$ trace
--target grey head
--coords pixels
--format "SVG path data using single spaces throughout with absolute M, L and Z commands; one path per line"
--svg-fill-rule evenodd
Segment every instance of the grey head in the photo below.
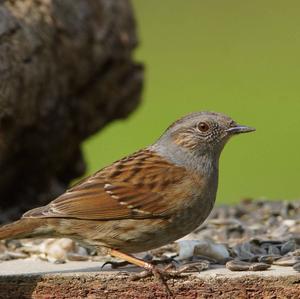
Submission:
M 231 137 L 238 134 L 254 131 L 256 129 L 246 126 L 237 124 L 233 119 L 223 114 L 214 112 L 196 112 L 187 115 L 176 121 L 171 125 L 167 129 L 164 133 L 152 147 L 158 152 L 173 162 L 177 164 L 185 165 L 189 164 L 193 168 L 209 168 L 211 165 L 217 167 L 218 160 L 221 152 L 224 146 Z

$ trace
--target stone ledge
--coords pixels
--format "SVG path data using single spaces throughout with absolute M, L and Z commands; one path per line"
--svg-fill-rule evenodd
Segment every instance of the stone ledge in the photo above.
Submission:
M 138 281 L 131 281 L 129 277 L 119 271 L 109 270 L 100 270 L 101 263 L 93 262 L 69 262 L 65 264 L 53 264 L 46 262 L 27 259 L 9 261 L 0 263 L 0 298 L 118 298 L 167 298 L 164 289 L 156 280 L 149 278 Z M 272 266 L 269 271 L 249 272 L 232 272 L 220 266 L 202 272 L 198 274 L 189 275 L 179 279 L 169 280 L 169 285 L 177 298 L 300 298 L 300 274 L 289 267 Z M 136 272 L 136 268 L 130 267 L 125 270 Z

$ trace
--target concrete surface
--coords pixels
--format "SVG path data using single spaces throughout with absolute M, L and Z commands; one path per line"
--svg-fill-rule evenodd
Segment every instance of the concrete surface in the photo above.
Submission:
M 76 274 L 84 275 L 89 274 L 115 274 L 124 270 L 132 272 L 132 271 L 137 272 L 139 269 L 135 267 L 128 267 L 117 270 L 113 270 L 108 266 L 101 270 L 102 262 L 80 261 L 73 261 L 62 264 L 55 264 L 40 260 L 24 259 L 18 259 L 16 260 L 5 261 L 0 263 L 0 277 L 11 275 L 13 276 L 34 274 L 36 275 L 53 274 L 73 275 Z M 216 266 L 212 268 L 192 275 L 203 279 L 207 279 L 225 276 L 230 278 L 241 277 L 249 275 L 254 275 L 264 277 L 271 277 L 292 276 L 299 275 L 300 280 L 300 274 L 295 271 L 290 267 L 272 266 L 269 270 L 256 272 L 250 271 L 235 272 L 228 270 L 224 267 L 220 266 Z
M 70 262 L 63 264 L 53 264 L 37 260 L 26 259 L 0 262 L 0 298 L 108 298 L 167 298 L 164 288 L 157 280 L 150 278 L 137 281 L 132 281 L 129 275 L 116 270 L 111 270 L 109 267 L 101 271 L 101 262 Z M 167 282 L 177 298 L 300 298 L 300 274 L 289 267 L 272 266 L 270 270 L 254 272 L 247 271 L 243 272 L 232 272 L 222 267 L 215 267 L 197 274 L 188 275 L 181 278 L 171 279 Z M 123 268 L 128 272 L 137 271 L 135 267 Z

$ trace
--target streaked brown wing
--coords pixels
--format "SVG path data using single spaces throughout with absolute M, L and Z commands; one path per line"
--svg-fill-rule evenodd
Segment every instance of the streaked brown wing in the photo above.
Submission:
M 183 177 L 187 175 L 184 168 L 172 165 L 161 157 L 149 150 L 142 150 L 107 167 L 79 183 L 45 207 L 34 209 L 25 213 L 23 217 L 58 217 L 97 220 L 122 219 L 131 218 L 135 219 L 159 217 L 164 217 L 172 213 L 178 203 L 178 198 L 166 198 L 166 194 L 172 188 L 176 188 L 178 183 Z

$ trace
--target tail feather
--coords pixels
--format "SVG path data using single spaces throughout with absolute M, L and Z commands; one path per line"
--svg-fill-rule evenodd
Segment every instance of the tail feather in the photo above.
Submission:
M 29 219 L 23 218 L 19 220 L 14 222 L 0 227 L 0 240 L 3 239 L 14 239 L 27 238 L 34 237 L 41 234 L 43 230 L 42 227 L 41 219 Z

